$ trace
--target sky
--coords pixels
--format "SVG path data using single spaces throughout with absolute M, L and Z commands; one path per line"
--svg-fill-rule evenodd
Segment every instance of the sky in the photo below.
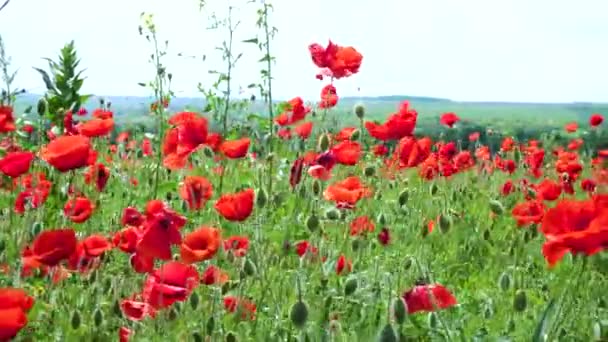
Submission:
M 340 45 L 353 46 L 365 56 L 358 75 L 336 81 L 339 96 L 409 95 L 439 97 L 465 101 L 564 102 L 579 101 L 608 102 L 608 0 L 274 0 L 270 21 L 279 31 L 270 48 L 277 61 L 272 69 L 274 98 L 286 99 L 301 95 L 305 100 L 316 101 L 324 83 L 314 78 L 318 70 L 310 60 L 308 45 L 315 42 L 325 45 L 329 39 Z M 138 32 L 141 12 L 153 13 L 160 39 L 170 41 L 165 64 L 173 76 L 173 88 L 177 96 L 199 96 L 197 84 L 209 85 L 212 80 L 208 70 L 226 69 L 214 47 L 227 38 L 226 31 L 208 30 L 210 12 L 224 17 L 229 5 L 234 6 L 234 19 L 242 21 L 235 34 L 235 53 L 243 52 L 243 57 L 235 67 L 234 82 L 237 88 L 257 81 L 261 65 L 256 61 L 263 56 L 253 45 L 239 42 L 257 35 L 255 24 L 257 4 L 247 4 L 247 0 L 207 0 L 207 7 L 200 12 L 198 0 L 12 0 L 0 14 L 0 31 L 14 67 L 19 70 L 15 85 L 34 93 L 43 93 L 44 87 L 41 77 L 31 67 L 47 67 L 42 57 L 55 58 L 62 45 L 74 39 L 87 79 L 82 91 L 99 95 L 145 96 L 151 93 L 136 84 L 153 78 L 154 72 L 148 60 L 152 47 Z M 179 53 L 200 58 L 179 57 Z

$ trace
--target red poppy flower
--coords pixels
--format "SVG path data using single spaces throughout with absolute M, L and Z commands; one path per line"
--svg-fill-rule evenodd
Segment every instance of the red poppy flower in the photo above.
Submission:
M 219 249 L 221 241 L 220 232 L 218 229 L 210 227 L 200 227 L 195 231 L 185 236 L 182 242 L 180 252 L 182 261 L 186 263 L 193 263 L 211 259 L 216 254 Z
M 375 138 L 383 141 L 398 140 L 407 136 L 411 136 L 416 126 L 418 113 L 413 109 L 409 107 L 409 102 L 405 101 L 400 104 L 399 111 L 389 116 L 386 121 L 382 124 L 368 121 L 365 123 L 365 127 L 370 135 Z
M 581 182 L 581 188 L 582 190 L 590 193 L 594 192 L 596 187 L 596 183 L 594 180 L 587 178 L 588 179 L 583 179 Z
M 146 208 L 146 219 L 143 225 L 143 235 L 137 245 L 137 253 L 143 257 L 154 258 L 165 260 L 171 260 L 171 246 L 181 244 L 181 237 L 180 230 L 186 223 L 186 218 L 178 214 L 161 201 L 157 200 L 148 201 Z
M 553 201 L 559 198 L 562 191 L 562 187 L 560 184 L 548 179 L 544 179 L 542 182 L 535 186 L 535 188 L 537 195 L 537 199 L 542 200 L 549 201 Z
M 306 255 L 312 256 L 316 256 L 318 253 L 318 249 L 314 246 L 308 241 L 304 240 L 299 242 L 295 245 L 295 251 L 298 256 L 301 257 L 308 256 Z
M 341 275 L 352 271 L 352 261 L 348 259 L 342 254 L 338 257 L 336 264 L 335 269 L 337 275 Z
M 453 128 L 454 124 L 455 124 L 460 121 L 460 119 L 456 114 L 452 112 L 441 114 L 440 121 L 441 124 L 450 128 Z
M 336 89 L 332 84 L 327 84 L 321 91 L 321 101 L 319 104 L 319 108 L 332 108 L 336 106 L 339 98 L 337 94 Z
M 407 305 L 408 313 L 413 314 L 419 312 L 432 312 L 438 309 L 445 309 L 457 305 L 457 301 L 453 294 L 446 288 L 439 284 L 435 284 L 431 285 L 418 285 L 403 294 L 403 298 Z
M 220 151 L 227 157 L 231 159 L 236 159 L 244 157 L 247 153 L 250 145 L 250 138 L 241 138 L 241 139 L 229 141 L 224 141 L 220 146 Z
M 348 141 L 343 141 L 336 145 L 331 148 L 331 152 L 332 152 L 335 158 L 337 163 L 344 165 L 356 165 L 361 157 L 362 155 L 362 147 L 358 142 L 347 140 Z
M 0 171 L 9 177 L 16 178 L 28 172 L 32 162 L 35 156 L 32 152 L 8 152 L 4 157 L 0 159 Z
M 377 156 L 383 156 L 387 154 L 388 154 L 389 150 L 387 146 L 383 144 L 376 144 L 378 145 L 374 145 L 372 149 L 374 155 Z
M 16 127 L 15 126 L 13 115 L 13 108 L 9 106 L 1 105 L 0 106 L 0 133 L 6 133 L 14 131 Z
M 311 110 L 311 108 L 307 106 L 304 106 L 304 103 L 301 97 L 296 97 L 285 103 L 286 111 L 280 114 L 274 119 L 275 123 L 281 126 L 286 126 L 291 125 L 304 119 Z
M 86 122 L 80 123 L 78 126 L 78 132 L 82 135 L 90 138 L 95 137 L 107 136 L 111 133 L 114 127 L 114 121 L 112 117 L 107 119 L 93 119 Z
M 113 118 L 113 112 L 111 111 L 100 108 L 98 108 L 93 111 L 92 116 L 94 118 L 104 120 Z M 86 115 L 86 110 L 84 112 Z M 79 115 L 81 114 L 79 111 Z
M 63 260 L 68 259 L 76 249 L 77 241 L 76 235 L 73 229 L 66 228 L 66 229 L 44 231 L 37 236 L 34 241 L 30 251 L 32 259 L 44 265 L 51 266 L 55 266 Z
M 249 239 L 244 236 L 232 236 L 225 240 L 223 246 L 225 251 L 231 253 L 237 257 L 241 257 L 245 255 L 248 249 L 249 245 Z
M 131 337 L 133 332 L 128 328 L 123 326 L 119 328 L 119 342 L 129 342 L 130 338 Z
M 95 184 L 96 188 L 101 193 L 104 189 L 110 176 L 110 171 L 104 164 L 100 163 L 95 164 L 90 166 L 85 176 L 85 184 Z
M 289 181 L 292 188 L 295 188 L 296 185 L 300 183 L 301 180 L 304 163 L 304 159 L 302 158 L 297 158 L 293 163 L 290 169 L 290 179 Z
M 193 290 L 198 286 L 199 280 L 199 276 L 194 266 L 172 261 L 165 264 L 148 276 L 144 285 L 143 295 L 146 302 L 156 309 L 167 307 L 178 301 L 185 301 Z
M 255 320 L 256 306 L 253 302 L 243 298 L 239 298 L 232 296 L 226 296 L 223 300 L 225 309 L 231 313 L 240 313 L 242 319 Z
M 379 241 L 381 245 L 385 246 L 389 244 L 391 239 L 390 230 L 389 232 L 388 228 L 383 228 L 378 235 L 378 241 Z
M 28 321 L 25 312 L 21 308 L 17 307 L 10 307 L 12 308 L 0 309 L 0 341 L 8 341 L 14 338 L 19 332 L 22 329 L 26 326 Z
M 134 296 L 133 298 L 129 299 L 122 300 L 120 304 L 121 310 L 127 319 L 134 321 L 140 321 L 148 317 L 154 318 L 156 315 L 156 310 L 149 304 L 145 302 L 137 300 Z
M 237 193 L 222 195 L 216 202 L 214 207 L 219 214 L 229 221 L 244 221 L 250 216 L 253 210 L 254 200 L 255 195 L 253 189 L 249 188 Z
M 83 167 L 89 165 L 89 157 L 91 153 L 91 145 L 89 140 L 87 137 L 79 135 L 72 136 L 62 136 L 57 138 L 41 148 L 40 153 L 41 158 L 61 172 L 64 172 Z
M 352 221 L 350 225 L 350 236 L 364 235 L 368 232 L 372 232 L 375 230 L 375 226 L 372 220 L 367 216 L 359 216 Z
M 77 223 L 82 223 L 88 220 L 92 214 L 94 209 L 94 205 L 92 203 L 88 198 L 84 197 L 76 197 L 78 198 L 71 199 L 67 201 L 63 209 L 64 215 L 69 218 L 72 222 Z
M 338 204 L 343 203 L 353 206 L 361 199 L 371 195 L 371 190 L 365 187 L 358 177 L 354 176 L 351 176 L 339 182 L 329 185 L 324 192 L 324 199 L 335 202 Z
M 311 134 L 313 127 L 313 122 L 306 122 L 296 127 L 295 127 L 294 131 L 301 139 L 305 140 L 309 138 Z
M 0 288 L 0 310 L 12 308 L 19 308 L 24 311 L 29 311 L 34 303 L 34 299 L 30 296 L 23 289 L 13 288 Z
M 334 135 L 334 140 L 339 141 L 350 140 L 350 138 L 354 131 L 358 130 L 357 129 L 356 127 L 346 127 L 342 129 L 339 132 Z
M 208 285 L 222 285 L 226 283 L 229 279 L 228 274 L 219 268 L 213 265 L 209 265 L 202 274 L 201 279 L 201 283 Z
M 510 180 L 508 180 L 502 185 L 501 190 L 501 194 L 504 196 L 506 196 L 510 194 L 514 191 L 515 191 L 513 184 L 514 183 Z
M 595 127 L 596 127 L 602 124 L 604 120 L 603 116 L 600 114 L 595 113 L 590 116 L 589 121 L 590 126 Z
M 537 224 L 541 222 L 543 218 L 545 207 L 541 201 L 535 200 L 530 201 L 524 202 L 518 204 L 513 208 L 512 213 L 513 217 L 516 219 L 518 226 L 526 226 L 535 223 Z
M 320 68 L 326 69 L 331 76 L 338 79 L 340 78 L 347 77 L 358 72 L 362 61 L 363 57 L 354 47 L 345 47 L 339 46 L 330 41 L 325 49 L 320 45 L 316 43 L 309 45 L 309 50 L 313 63 Z
M 478 141 L 480 137 L 480 133 L 478 132 L 472 132 L 474 133 L 470 133 L 468 137 L 469 141 L 472 142 Z
M 190 210 L 200 210 L 205 204 L 213 195 L 213 189 L 212 185 L 205 177 L 199 176 L 186 176 L 179 190 L 180 197 L 187 203 Z
M 576 132 L 578 128 L 578 124 L 576 122 L 572 122 L 565 125 L 564 128 L 568 133 L 572 133 Z

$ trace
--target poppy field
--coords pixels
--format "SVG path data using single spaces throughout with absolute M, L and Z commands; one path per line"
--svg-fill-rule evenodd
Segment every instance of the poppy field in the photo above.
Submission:
M 318 68 L 319 99 L 272 100 L 272 28 L 268 14 L 272 6 L 264 2 L 258 10 L 260 35 L 248 42 L 259 48 L 261 69 L 258 98 L 245 101 L 230 98 L 230 71 L 236 56 L 224 50 L 228 73 L 220 73 L 214 91 L 205 92 L 206 108 L 170 111 L 172 75 L 165 68 L 152 16 L 142 15 L 141 35 L 152 45 L 153 80 L 144 84 L 154 97 L 148 118 L 155 128 L 145 131 L 115 124 L 112 104 L 101 100 L 90 113 L 84 105 L 90 99 L 79 91 L 82 84 L 75 44 L 66 45 L 47 71 L 39 69 L 48 90 L 30 113 L 17 113 L 14 104 L 19 95 L 4 67 L 4 89 L 0 106 L 0 341 L 557 341 L 608 341 L 608 149 L 602 148 L 603 114 L 589 112 L 586 120 L 565 124 L 560 133 L 565 142 L 548 133 L 524 140 L 495 131 L 471 132 L 463 141 L 459 113 L 444 112 L 435 124 L 442 134 L 432 137 L 417 133 L 418 110 L 405 100 L 378 120 L 369 120 L 364 101 L 347 113 L 336 112 L 340 85 L 372 63 L 355 47 L 333 43 L 309 45 L 310 62 Z M 234 118 L 255 100 L 267 108 L 245 125 Z M 339 115 L 349 115 L 354 125 L 344 125 Z M 500 135 L 498 144 L 487 143 Z

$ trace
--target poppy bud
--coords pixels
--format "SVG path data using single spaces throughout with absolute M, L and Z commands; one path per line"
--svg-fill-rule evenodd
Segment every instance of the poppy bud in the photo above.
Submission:
M 392 315 L 394 318 L 396 323 L 400 325 L 404 323 L 407 316 L 407 305 L 405 301 L 401 298 L 397 298 L 395 299 L 394 299 L 391 307 L 392 311 Z
M 269 153 L 266 157 L 266 161 L 268 162 L 272 162 L 274 159 L 274 155 L 275 157 L 274 153 Z
M 387 323 L 383 328 L 380 333 L 378 337 L 378 342 L 397 342 L 398 340 L 397 336 L 395 332 L 395 331 L 390 323 Z
M 93 320 L 96 327 L 100 327 L 103 322 L 103 315 L 102 311 L 98 308 L 95 309 L 93 316 Z
M 363 119 L 365 115 L 365 107 L 364 105 L 359 103 L 354 106 L 354 112 L 356 116 L 360 119 Z
M 256 274 L 257 272 L 257 268 L 255 264 L 248 258 L 246 258 L 244 263 L 243 268 L 244 273 L 249 276 L 252 276 Z
M 305 324 L 308 318 L 308 314 L 309 314 L 307 305 L 301 301 L 297 301 L 292 307 L 290 313 L 290 318 L 292 323 L 298 328 L 302 328 Z
M 0 242 L 0 255 L 5 249 L 6 245 L 4 239 L 1 239 Z
M 383 197 L 381 192 L 377 192 L 375 195 L 375 199 L 378 200 L 382 200 L 382 196 Z
M 71 327 L 75 330 L 76 330 L 80 327 L 81 321 L 81 317 L 78 311 L 74 311 L 71 318 Z
M 41 232 L 43 227 L 42 228 L 42 223 L 38 222 L 34 222 L 32 225 L 31 232 L 33 236 L 37 236 Z
M 330 141 L 329 139 L 329 135 L 327 134 L 322 134 L 319 139 L 318 142 L 318 150 L 320 151 L 324 151 L 328 149 Z
M 178 309 L 175 307 L 174 307 L 170 309 L 169 310 L 167 319 L 170 321 L 175 321 L 173 320 L 177 319 L 178 313 Z
M 192 333 L 192 338 L 194 342 L 203 342 L 203 338 L 199 332 L 196 331 Z
M 266 205 L 268 197 L 266 191 L 263 189 L 258 189 L 258 190 L 254 192 L 257 194 L 256 199 L 256 204 L 258 207 L 262 208 Z
M 352 141 L 357 141 L 361 137 L 361 133 L 360 130 L 356 129 L 351 133 L 351 134 L 349 138 Z
M 386 224 L 386 218 L 384 214 L 384 213 L 381 212 L 378 216 L 377 219 L 378 223 L 383 226 Z
M 48 106 L 47 102 L 45 98 L 42 98 L 38 101 L 37 106 L 37 112 L 39 116 L 43 116 L 46 112 Z
M 435 330 L 437 328 L 438 322 L 436 314 L 434 312 L 430 312 L 428 316 L 427 321 L 428 326 L 431 330 Z
M 482 236 L 485 241 L 490 241 L 491 237 L 490 231 L 489 229 L 485 229 Z
M 206 144 L 203 148 L 203 152 L 204 156 L 208 158 L 212 158 L 214 157 L 214 153 L 212 149 L 208 146 Z
M 307 192 L 306 187 L 300 187 L 299 192 L 299 196 L 302 198 L 306 198 Z
M 501 202 L 500 202 L 496 200 L 490 200 L 489 203 L 490 208 L 493 213 L 497 215 L 500 215 L 504 213 L 504 207 Z
M 510 333 L 511 332 L 515 331 L 515 321 L 512 319 L 510 319 L 507 324 L 507 329 Z
M 234 332 L 229 331 L 226 335 L 225 340 L 227 342 L 237 342 L 237 340 L 236 336 Z
M 375 167 L 371 166 L 367 166 L 364 170 L 364 172 L 365 176 L 370 177 L 374 176 L 376 171 Z
M 325 213 L 326 218 L 330 220 L 336 220 L 340 218 L 340 214 L 338 210 L 332 208 L 332 209 L 327 210 Z
M 409 270 L 411 267 L 413 263 L 413 258 L 411 256 L 407 256 L 404 261 L 404 270 Z
M 514 298 L 513 304 L 514 310 L 518 312 L 522 312 L 526 309 L 527 305 L 527 298 L 526 294 L 524 290 L 517 290 L 517 291 Z
M 402 190 L 400 194 L 399 193 L 398 202 L 401 207 L 402 206 L 406 204 L 409 198 L 409 189 L 405 188 L 407 189 Z
M 114 303 L 112 310 L 113 314 L 118 317 L 122 317 L 122 311 L 120 305 L 120 301 L 116 300 Z
M 445 215 L 440 215 L 439 222 L 439 226 L 440 230 L 444 233 L 447 233 L 450 229 L 452 224 L 452 220 L 450 215 L 444 214 Z
M 507 291 L 510 289 L 511 283 L 511 278 L 509 274 L 505 272 L 501 274 L 501 275 L 499 278 L 499 286 L 503 291 Z
M 354 239 L 352 242 L 352 250 L 355 251 L 360 250 L 358 249 L 362 246 L 362 242 L 358 239 Z
M 190 297 L 189 301 L 191 306 L 193 310 L 195 310 L 197 309 L 200 302 L 200 298 L 197 292 L 193 292 Z
M 316 231 L 318 229 L 320 222 L 319 218 L 313 213 L 307 218 L 306 223 L 306 227 L 312 232 Z
M 317 196 L 320 194 L 321 190 L 321 184 L 319 180 L 317 179 L 315 179 L 312 184 L 312 191 L 315 196 Z
M 213 335 L 213 332 L 215 325 L 214 317 L 212 316 L 210 316 L 206 324 L 207 335 Z
M 484 313 L 483 316 L 485 320 L 486 318 L 486 320 L 491 318 L 493 314 L 493 312 L 491 308 L 490 307 L 486 307 L 485 311 L 484 309 Z
M 434 183 L 433 182 L 430 186 L 430 194 L 433 196 L 437 194 L 438 190 L 438 186 Z
M 344 292 L 345 296 L 348 296 L 353 294 L 356 290 L 358 286 L 358 282 L 356 277 L 350 277 L 350 278 L 346 280 L 344 287 Z

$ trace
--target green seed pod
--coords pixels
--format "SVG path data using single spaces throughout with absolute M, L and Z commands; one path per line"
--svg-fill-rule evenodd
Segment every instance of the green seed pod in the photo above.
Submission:
M 490 200 L 489 203 L 490 208 L 493 213 L 497 215 L 501 215 L 503 214 L 505 210 L 504 207 L 501 202 L 500 202 L 496 200 Z
M 193 292 L 190 297 L 189 301 L 191 306 L 193 310 L 197 310 L 198 307 L 200 302 L 200 298 L 197 292 Z
M 306 219 L 306 227 L 312 232 L 316 231 L 319 227 L 320 223 L 320 221 L 317 215 L 313 213 Z
M 515 311 L 519 312 L 523 312 L 527 307 L 527 298 L 526 293 L 525 291 L 520 289 L 521 290 L 517 290 L 514 298 L 513 305 Z
M 268 198 L 266 191 L 263 189 L 258 189 L 256 192 L 256 204 L 259 208 L 263 208 L 266 205 Z
M 37 106 L 37 112 L 39 116 L 44 116 L 46 112 L 48 106 L 47 102 L 45 98 L 42 98 L 38 101 Z
M 403 298 L 397 298 L 395 299 L 394 299 L 391 308 L 392 306 L 392 313 L 396 323 L 400 325 L 401 325 L 405 322 L 407 315 L 407 305 Z
M 489 230 L 487 229 L 485 229 L 482 236 L 485 241 L 490 241 L 491 237 L 491 234 Z
M 203 148 L 203 153 L 205 157 L 210 159 L 214 157 L 214 151 L 208 146 L 206 144 Z
M 358 282 L 356 277 L 350 277 L 350 278 L 346 280 L 344 287 L 344 292 L 345 296 L 349 296 L 353 294 L 357 289 L 358 285 Z
M 438 322 L 437 316 L 434 312 L 430 312 L 428 316 L 427 321 L 428 326 L 431 330 L 435 330 L 437 328 Z
M 356 103 L 353 109 L 355 114 L 359 119 L 363 119 L 365 115 L 365 106 L 362 104 L 358 103 L 357 105 Z
M 380 333 L 378 337 L 378 342 L 397 342 L 398 340 L 396 333 L 391 324 L 387 323 L 383 328 Z
M 114 303 L 112 310 L 113 314 L 118 317 L 122 317 L 122 311 L 120 305 L 120 301 L 118 300 L 117 299 Z
M 440 215 L 439 222 L 439 227 L 441 231 L 441 232 L 446 233 L 449 231 L 452 225 L 452 220 L 450 215 L 444 214 L 445 215 Z
M 350 140 L 353 141 L 357 141 L 361 137 L 361 133 L 360 130 L 356 129 L 351 133 L 350 138 Z
M 489 319 L 493 316 L 493 312 L 491 308 L 490 307 L 486 307 L 485 311 L 484 309 L 484 313 L 483 315 L 484 319 Z
M 333 208 L 328 210 L 325 213 L 326 218 L 330 220 L 336 220 L 340 218 L 340 214 L 338 210 Z
M 377 219 L 378 223 L 383 226 L 386 225 L 386 218 L 384 214 L 384 213 L 381 212 L 378 216 Z
M 321 187 L 321 182 L 317 179 L 315 179 L 312 184 L 312 191 L 315 196 L 317 196 L 321 193 L 322 185 Z
M 297 301 L 292 307 L 290 313 L 290 318 L 292 323 L 298 328 L 303 328 L 308 318 L 308 314 L 309 314 L 307 305 L 301 301 Z
M 167 319 L 170 321 L 175 321 L 173 320 L 177 319 L 178 313 L 178 309 L 175 307 L 174 307 L 170 309 L 169 310 Z
M 300 188 L 299 186 L 299 191 L 298 193 L 300 197 L 301 198 L 305 199 L 307 195 L 307 191 L 306 187 L 302 186 Z
M 94 310 L 93 318 L 95 326 L 98 327 L 102 325 L 103 321 L 103 315 L 102 311 L 98 308 L 96 308 L 95 312 Z
M 507 330 L 508 332 L 512 332 L 515 331 L 516 326 L 515 325 L 515 321 L 512 319 L 510 319 L 507 324 Z
M 413 257 L 409 256 L 407 256 L 404 261 L 404 270 L 409 270 L 413 264 Z
M 213 316 L 210 316 L 208 320 L 207 319 L 206 328 L 207 335 L 212 335 L 215 327 L 215 321 Z
M 322 134 L 319 139 L 318 142 L 318 150 L 320 151 L 324 151 L 328 149 L 330 141 L 330 138 L 328 134 Z
M 408 201 L 409 197 L 409 189 L 405 188 L 404 191 L 403 189 L 399 195 L 398 200 L 399 205 L 401 206 L 405 205 Z
M 0 239 L 0 255 L 3 251 L 4 252 L 6 245 L 5 241 L 4 239 Z
M 369 177 L 373 177 L 375 174 L 376 170 L 374 166 L 367 166 L 364 170 L 364 172 L 365 176 Z
M 499 286 L 502 291 L 508 291 L 511 287 L 511 279 L 510 275 L 506 272 L 503 272 L 499 278 Z
M 382 196 L 383 197 L 381 192 L 377 192 L 375 195 L 375 199 L 379 201 L 382 200 Z
M 252 276 L 256 274 L 257 272 L 257 268 L 253 261 L 250 260 L 252 259 L 247 258 L 244 263 L 243 268 L 244 273 L 248 276 Z
M 81 323 L 81 317 L 78 311 L 74 311 L 71 318 L 71 325 L 72 329 L 76 330 L 80 327 Z
M 192 338 L 194 342 L 203 342 L 203 338 L 200 333 L 201 332 L 196 331 L 192 333 Z
M 235 333 L 230 331 L 226 334 L 225 341 L 228 342 L 236 342 L 238 341 Z
M 361 241 L 358 239 L 354 239 L 352 242 L 351 246 L 353 251 L 357 251 L 362 245 L 362 241 Z
M 38 222 L 34 222 L 32 225 L 31 232 L 33 236 L 37 236 L 41 232 L 43 228 L 42 223 Z

